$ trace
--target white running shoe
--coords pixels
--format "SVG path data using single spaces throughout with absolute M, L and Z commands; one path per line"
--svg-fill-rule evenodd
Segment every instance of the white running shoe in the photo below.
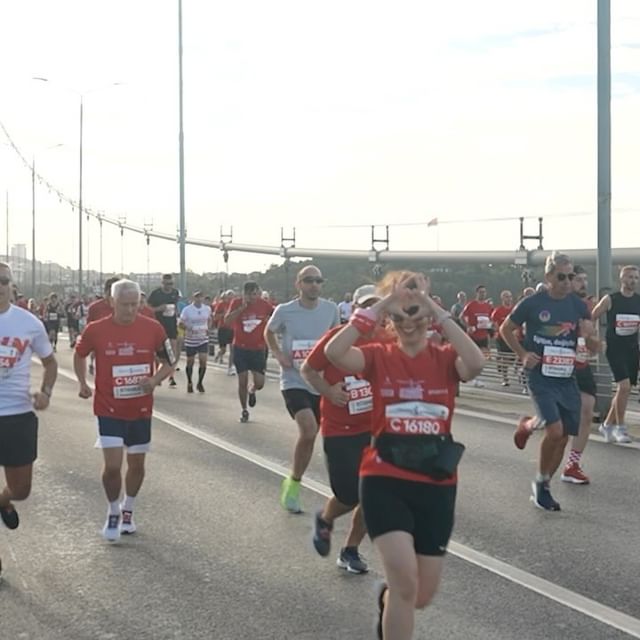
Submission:
M 102 534 L 104 539 L 110 542 L 115 542 L 119 541 L 120 537 L 120 513 L 115 515 L 108 515 L 107 519 L 104 526 L 102 530 Z
M 236 374 L 236 373 L 235 369 L 228 369 L 227 372 L 227 376 L 235 376 Z
M 632 439 L 629 435 L 626 425 L 620 424 L 622 425 L 615 425 L 612 432 L 613 441 L 617 443 L 631 443 Z
M 602 436 L 606 443 L 611 443 L 616 442 L 613 434 L 614 428 L 618 425 L 608 425 L 603 423 L 598 427 L 598 431 Z
M 133 519 L 133 515 L 131 511 L 122 510 L 122 516 L 120 526 L 120 533 L 126 535 L 135 533 L 137 528 Z
M 484 383 L 477 378 L 475 378 L 472 382 L 473 387 L 479 388 L 483 388 L 485 387 Z

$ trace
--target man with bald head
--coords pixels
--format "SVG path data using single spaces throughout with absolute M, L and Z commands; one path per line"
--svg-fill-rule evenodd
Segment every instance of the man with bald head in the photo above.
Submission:
M 298 272 L 296 279 L 297 297 L 292 301 L 278 305 L 265 329 L 265 341 L 281 367 L 280 386 L 288 412 L 296 422 L 299 433 L 294 451 L 291 475 L 283 480 L 280 501 L 283 508 L 292 513 L 301 513 L 299 494 L 301 480 L 311 458 L 318 428 L 320 397 L 317 391 L 307 384 L 300 375 L 300 367 L 317 342 L 327 330 L 340 324 L 339 312 L 336 305 L 320 296 L 324 279 L 320 270 L 312 265 L 307 265 Z

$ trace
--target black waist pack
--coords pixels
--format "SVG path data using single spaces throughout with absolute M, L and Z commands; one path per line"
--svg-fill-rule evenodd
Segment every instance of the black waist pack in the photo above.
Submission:
M 372 443 L 381 459 L 386 462 L 403 469 L 427 475 L 438 480 L 444 480 L 453 476 L 462 457 L 465 448 L 463 444 L 453 441 L 451 435 L 434 435 L 402 436 L 386 433 L 374 439 Z

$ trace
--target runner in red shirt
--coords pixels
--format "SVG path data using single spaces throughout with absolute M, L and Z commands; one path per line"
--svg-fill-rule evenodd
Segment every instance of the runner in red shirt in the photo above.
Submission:
M 505 387 L 509 386 L 508 369 L 510 364 L 514 364 L 516 359 L 511 349 L 499 334 L 496 338 L 497 356 L 497 364 L 498 372 L 502 377 L 502 386 Z M 493 310 L 490 317 L 493 325 L 499 328 L 507 317 L 508 317 L 513 309 L 513 296 L 510 290 L 505 290 L 500 293 L 501 305 Z
M 337 562 L 338 566 L 352 573 L 366 573 L 369 569 L 359 553 L 358 548 L 366 533 L 358 496 L 359 477 L 358 472 L 363 451 L 371 441 L 371 411 L 373 404 L 371 384 L 360 376 L 354 376 L 330 363 L 324 351 L 326 344 L 343 326 L 338 326 L 329 330 L 313 348 L 301 367 L 301 373 L 304 379 L 321 394 L 320 409 L 320 428 L 328 473 L 333 495 L 315 515 L 313 543 L 316 550 L 323 558 L 330 554 L 331 534 L 335 519 L 354 510 L 349 530 Z M 362 285 L 352 294 L 353 309 L 368 308 L 380 299 L 374 285 Z M 377 325 L 370 333 L 357 339 L 355 345 L 360 346 L 386 337 L 386 332 Z
M 483 285 L 478 285 L 475 290 L 476 294 L 475 299 L 467 303 L 460 316 L 466 326 L 468 334 L 484 353 L 487 359 L 489 356 L 489 339 L 492 328 L 491 317 L 493 306 L 487 299 L 487 288 Z M 485 385 L 478 379 L 474 379 L 473 386 L 482 387 Z
M 87 325 L 90 323 L 112 315 L 113 311 L 112 305 L 111 290 L 112 285 L 120 279 L 117 277 L 113 277 L 106 280 L 104 286 L 104 297 L 91 303 L 88 308 L 86 321 Z M 92 352 L 88 369 L 90 375 L 94 375 L 95 371 L 95 354 Z
M 141 292 L 140 296 L 140 300 L 139 313 L 144 316 L 155 320 L 155 314 L 152 309 L 148 306 L 145 293 Z
M 163 328 L 155 319 L 146 318 L 139 313 L 140 288 L 137 283 L 125 279 L 115 282 L 112 287 L 113 315 L 88 325 L 77 343 L 74 358 L 74 369 L 80 385 L 79 397 L 90 398 L 93 393 L 86 380 L 86 359 L 91 352 L 96 354 L 96 370 L 94 412 L 98 420 L 98 439 L 95 447 L 103 449 L 104 465 L 102 479 L 109 506 L 107 517 L 102 533 L 105 540 L 116 542 L 122 533 L 134 533 L 136 529 L 133 519 L 133 506 L 144 477 L 145 454 L 149 449 L 151 434 L 151 420 L 154 388 L 172 373 L 175 360 L 169 341 Z M 122 483 L 121 471 L 124 447 L 128 448 L 124 500 L 120 503 Z M 163 364 L 153 376 L 156 355 Z
M 229 346 L 229 357 L 227 367 L 227 375 L 234 375 L 235 373 L 233 366 L 233 328 L 229 326 L 225 323 L 225 318 L 232 302 L 235 298 L 235 292 L 230 289 L 221 294 L 220 299 L 213 304 L 213 311 L 214 325 L 217 329 L 218 343 L 219 348 L 218 352 L 213 361 L 224 365 L 224 356 Z
M 238 377 L 238 393 L 242 411 L 240 421 L 245 424 L 249 419 L 249 412 L 247 406 L 254 407 L 257 401 L 256 392 L 263 388 L 265 379 L 266 361 L 266 343 L 264 337 L 264 329 L 274 310 L 273 305 L 261 297 L 261 291 L 259 285 L 253 281 L 244 282 L 242 298 L 236 298 L 231 301 L 222 323 L 232 331 L 232 344 L 233 348 L 231 354 Z M 252 379 L 249 384 L 249 371 Z
M 437 590 L 443 566 L 443 559 L 453 526 L 456 488 L 456 468 L 462 447 L 451 440 L 450 433 L 457 381 L 472 379 L 481 372 L 485 361 L 482 352 L 447 313 L 429 297 L 429 282 L 420 274 L 405 272 L 387 274 L 379 289 L 384 297 L 370 308 L 356 311 L 348 325 L 335 335 L 325 348 L 328 358 L 337 366 L 370 381 L 373 393 L 373 445 L 365 450 L 360 472 L 361 478 L 360 499 L 368 532 L 383 559 L 387 579 L 378 596 L 379 613 L 378 638 L 410 639 L 414 624 L 414 608 L 425 608 Z M 394 343 L 353 346 L 360 335 L 370 330 L 383 314 L 389 314 L 397 339 Z M 427 342 L 425 330 L 431 316 L 440 325 L 449 344 L 440 347 Z

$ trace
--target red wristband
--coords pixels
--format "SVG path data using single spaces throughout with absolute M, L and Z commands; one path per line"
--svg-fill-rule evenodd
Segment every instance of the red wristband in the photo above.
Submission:
M 349 321 L 349 325 L 354 327 L 360 334 L 367 334 L 374 330 L 377 324 L 377 314 L 369 309 L 357 309 L 352 315 Z

